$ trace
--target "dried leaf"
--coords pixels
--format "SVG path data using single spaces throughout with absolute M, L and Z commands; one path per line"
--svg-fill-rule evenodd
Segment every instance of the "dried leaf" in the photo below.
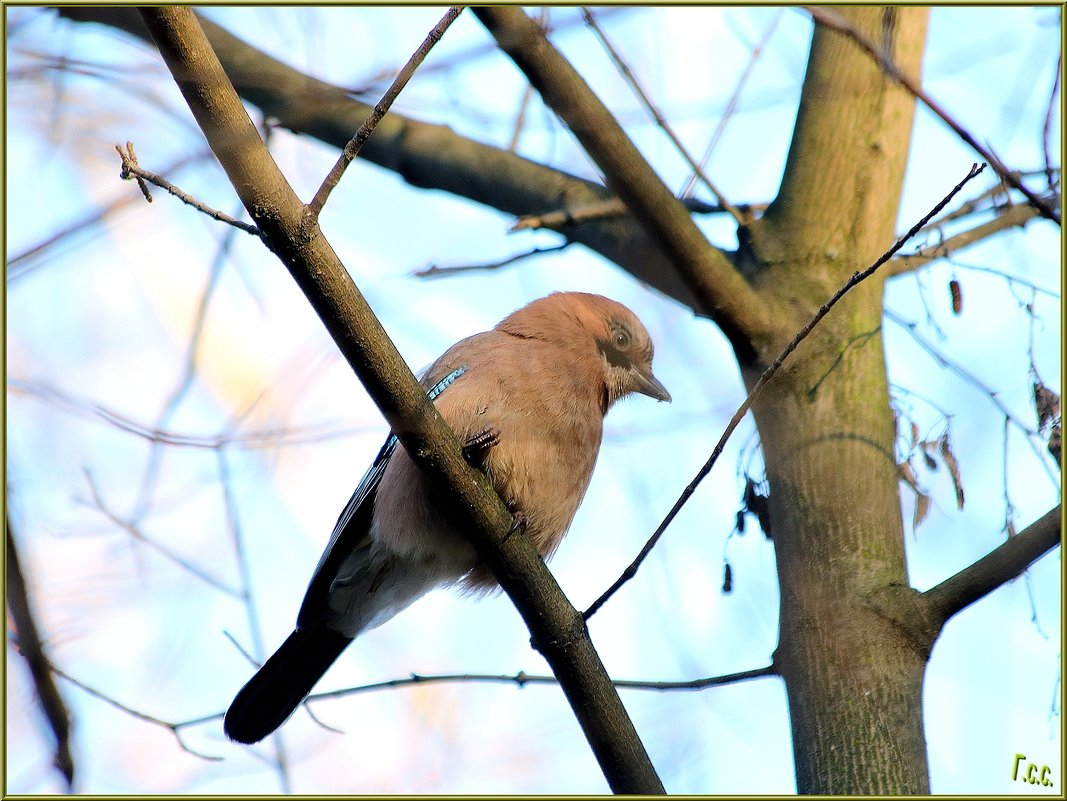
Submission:
M 919 428 L 918 424 L 913 421 L 911 423 L 911 448 L 914 449 L 918 443 L 919 435 Z
M 743 499 L 745 509 L 755 515 L 759 524 L 767 539 L 771 539 L 771 531 L 768 496 L 760 493 L 756 483 L 750 478 L 746 478 L 746 484 Z
M 727 562 L 724 567 L 724 576 L 722 590 L 723 594 L 728 594 L 732 592 L 732 570 L 730 564 Z
M 913 490 L 917 494 L 923 494 L 918 482 L 916 474 L 909 460 L 898 464 L 898 473 L 901 479 L 907 483 Z
M 938 468 L 938 463 L 928 451 L 924 449 L 923 452 L 924 461 L 928 469 L 936 472 Z
M 964 509 L 964 492 L 958 462 L 950 447 L 947 431 L 940 439 L 940 452 L 942 459 L 949 470 L 952 478 L 956 494 L 957 504 L 959 510 Z
M 949 282 L 949 286 L 951 297 L 953 313 L 958 316 L 962 311 L 962 299 L 961 286 L 958 280 L 954 279 Z
M 746 509 L 750 511 L 753 509 L 753 505 L 757 496 L 756 487 L 755 483 L 750 477 L 746 477 L 746 482 L 744 490 L 743 501 Z
M 1061 465 L 1062 458 L 1062 454 L 1061 450 L 1062 446 L 1061 423 L 1058 418 L 1053 424 L 1050 433 L 1047 447 L 1050 453 L 1054 458 L 1058 467 Z
M 913 531 L 917 529 L 921 523 L 925 520 L 929 512 L 931 503 L 930 496 L 921 492 L 917 492 L 916 500 L 913 517 Z
M 1044 431 L 1056 417 L 1060 416 L 1060 396 L 1038 380 L 1033 385 L 1033 392 L 1035 407 L 1037 413 L 1039 430 Z

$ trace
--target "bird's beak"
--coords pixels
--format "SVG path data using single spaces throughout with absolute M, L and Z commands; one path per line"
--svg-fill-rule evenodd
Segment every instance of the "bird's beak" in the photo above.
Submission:
M 645 372 L 633 367 L 633 373 L 635 381 L 635 391 L 660 401 L 672 402 L 671 395 L 661 382 L 652 374 L 651 370 Z

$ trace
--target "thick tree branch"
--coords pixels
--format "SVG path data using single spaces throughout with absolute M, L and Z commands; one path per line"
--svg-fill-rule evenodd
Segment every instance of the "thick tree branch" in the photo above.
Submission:
M 68 791 L 72 790 L 75 766 L 70 749 L 70 716 L 60 692 L 53 679 L 51 666 L 46 656 L 33 614 L 25 581 L 11 529 L 10 516 L 6 516 L 7 605 L 13 626 L 17 648 L 27 663 L 40 705 L 55 739 L 54 763 L 65 779 Z
M 413 186 L 442 190 L 517 217 L 566 208 L 589 206 L 613 197 L 605 187 L 521 157 L 513 153 L 457 135 L 447 127 L 416 121 L 392 112 L 381 121 L 360 152 L 360 158 L 396 173 Z M 253 48 L 219 26 L 200 18 L 202 27 L 239 95 L 285 128 L 308 135 L 341 149 L 373 111 L 372 107 L 353 99 L 349 90 L 314 79 Z M 701 313 L 700 303 L 660 249 L 631 216 L 593 224 L 561 227 L 560 233 L 604 256 L 643 282 Z M 62 6 L 58 13 L 77 22 L 95 22 L 111 26 L 152 43 L 135 9 L 128 7 Z
M 748 362 L 771 339 L 774 326 L 767 306 L 721 251 L 712 247 L 686 210 L 643 157 L 610 112 L 582 78 L 547 39 L 542 28 L 518 7 L 504 6 L 475 7 L 474 13 L 542 96 L 546 104 L 560 117 L 605 175 L 606 181 L 658 244 L 694 294 L 703 310 L 722 328 L 741 360 Z
M 519 610 L 531 631 L 532 641 L 553 668 L 614 791 L 662 794 L 663 788 L 591 642 L 581 617 L 565 598 L 527 537 L 510 535 L 514 522 L 483 474 L 466 464 L 459 442 L 427 398 L 306 208 L 298 199 L 263 144 L 190 8 L 167 7 L 142 10 L 143 17 L 184 97 L 242 201 L 276 255 L 283 261 L 409 454 L 471 537 L 472 543 Z
M 963 570 L 923 593 L 922 598 L 929 609 L 943 623 L 960 611 L 1022 573 L 1027 567 L 1061 542 L 1061 526 L 1062 506 L 1058 505 L 1018 534 Z

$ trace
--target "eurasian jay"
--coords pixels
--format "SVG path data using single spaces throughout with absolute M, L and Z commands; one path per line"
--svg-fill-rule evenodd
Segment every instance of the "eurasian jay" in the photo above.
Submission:
M 653 345 L 644 326 L 626 306 L 593 293 L 559 292 L 536 300 L 505 318 L 491 331 L 476 334 L 455 344 L 427 369 L 421 381 L 440 413 L 464 445 L 467 459 L 480 467 L 544 558 L 551 555 L 562 540 L 588 487 L 601 442 L 603 417 L 615 401 L 634 392 L 670 402 L 670 394 L 652 373 Z M 239 743 L 256 743 L 283 724 L 349 643 L 363 631 L 381 625 L 431 589 L 459 582 L 466 591 L 488 591 L 497 585 L 464 534 L 435 505 L 419 469 L 391 434 L 337 521 L 330 540 L 314 572 L 300 610 L 295 630 L 236 695 L 223 720 L 226 735 Z

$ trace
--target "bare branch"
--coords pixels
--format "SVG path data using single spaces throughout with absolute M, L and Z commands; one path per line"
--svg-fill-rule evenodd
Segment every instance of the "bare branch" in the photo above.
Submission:
M 586 609 L 583 616 L 587 621 L 616 592 L 627 582 L 635 576 L 638 569 L 678 513 L 709 473 L 722 452 L 728 439 L 763 389 L 788 357 L 846 293 L 871 275 L 884 264 L 961 190 L 964 185 L 980 173 L 984 167 L 974 164 L 966 177 L 958 184 L 916 224 L 887 251 L 862 272 L 856 272 L 816 313 L 797 333 L 790 342 L 762 374 L 744 401 L 732 417 L 708 460 L 683 492 L 667 515 L 633 561 L 610 587 Z
M 1056 99 L 1060 86 L 1062 63 L 1062 49 L 1057 58 L 1053 84 L 1050 94 L 1042 132 L 1042 146 L 1045 164 L 1045 173 L 1050 191 L 1055 185 L 1055 177 L 1056 169 L 1053 165 L 1050 144 L 1052 122 L 1057 108 Z
M 963 609 L 1019 575 L 1031 564 L 1061 542 L 1062 505 L 1058 505 L 1018 534 L 963 570 L 923 593 L 923 600 L 942 623 Z
M 224 451 L 220 450 L 216 452 L 220 484 L 222 489 L 228 530 L 240 576 L 241 598 L 245 607 L 249 630 L 257 662 L 262 663 L 265 652 L 258 609 L 254 601 L 252 590 L 251 573 L 245 551 L 245 540 L 238 513 L 237 500 L 233 490 L 228 461 Z M 275 754 L 275 765 L 279 778 L 281 790 L 286 794 L 291 793 L 291 785 L 288 758 L 283 737 L 272 737 L 272 744 Z
M 708 164 L 724 133 L 729 122 L 734 116 L 744 89 L 754 69 L 766 46 L 783 15 L 784 11 L 780 9 L 765 30 L 760 40 L 752 49 L 747 64 L 738 79 L 737 83 L 711 136 L 700 163 L 703 167 Z M 688 178 L 679 194 L 684 200 L 692 193 L 697 177 L 695 172 Z M 742 213 L 747 214 L 757 208 L 740 206 Z
M 7 605 L 14 634 L 15 645 L 26 662 L 36 691 L 39 703 L 55 739 L 54 764 L 65 779 L 68 792 L 73 791 L 75 765 L 70 748 L 70 716 L 63 698 L 52 677 L 52 667 L 46 655 L 36 623 L 13 535 L 9 511 L 6 517 L 6 533 Z
M 306 700 L 314 701 L 363 693 L 435 683 L 498 683 L 515 684 L 521 688 L 528 684 L 559 685 L 556 676 L 529 674 L 521 671 L 513 675 L 501 674 L 453 674 L 421 675 L 413 673 L 410 677 L 395 679 L 347 688 L 312 694 Z M 778 669 L 773 665 L 719 676 L 682 681 L 653 681 L 612 679 L 615 688 L 666 692 L 671 691 L 698 691 L 750 680 L 778 675 Z
M 622 199 L 638 221 L 666 254 L 697 299 L 701 310 L 719 325 L 742 361 L 751 361 L 764 344 L 772 339 L 777 327 L 766 305 L 721 251 L 711 246 L 690 215 L 639 152 L 618 122 L 577 72 L 545 37 L 543 30 L 518 7 L 475 7 L 474 13 L 540 93 L 546 104 L 560 117 L 603 172 L 608 186 Z
M 384 118 L 361 151 L 361 157 L 397 174 L 413 186 L 440 189 L 517 217 L 564 207 L 580 207 L 608 198 L 611 193 L 601 185 L 459 135 L 444 126 L 409 119 L 393 111 Z M 313 78 L 252 47 L 206 18 L 200 22 L 240 95 L 281 126 L 341 149 L 373 110 L 353 98 L 349 90 Z M 600 225 L 588 225 L 566 230 L 568 237 L 613 261 L 640 280 L 702 314 L 699 302 L 657 245 L 633 219 L 625 218 Z M 149 35 L 134 8 L 66 5 L 58 7 L 59 15 L 80 22 L 97 22 L 109 25 L 152 43 Z
M 380 426 L 319 426 L 271 428 L 243 433 L 225 431 L 213 436 L 182 433 L 149 426 L 138 422 L 109 407 L 71 395 L 47 384 L 10 377 L 7 383 L 9 392 L 35 398 L 67 410 L 92 416 L 116 429 L 152 442 L 171 446 L 210 450 L 252 450 L 287 447 L 328 441 L 340 437 L 380 430 Z
M 909 335 L 941 366 L 953 371 L 965 381 L 983 393 L 1004 416 L 1008 420 L 1027 435 L 1027 441 L 1040 462 L 1044 467 L 1054 487 L 1058 488 L 1059 484 L 1034 442 L 1038 434 L 1036 430 L 1015 416 L 999 397 L 997 392 L 983 382 L 965 368 L 942 353 L 918 332 L 916 323 L 905 320 L 887 307 L 884 311 L 885 317 L 908 331 Z
M 178 722 L 171 722 L 139 711 L 82 682 L 55 666 L 51 666 L 51 671 L 58 676 L 95 698 L 139 720 L 168 729 L 173 733 L 180 747 L 185 751 L 199 758 L 209 761 L 221 761 L 222 757 L 201 753 L 188 746 L 184 741 L 180 733 L 183 728 L 198 725 L 221 718 L 221 713 Z
M 123 518 L 108 507 L 90 471 L 86 468 L 84 472 L 93 497 L 92 507 L 101 513 L 115 525 L 125 531 L 137 541 L 146 545 L 193 576 L 231 597 L 240 597 L 240 593 L 169 547 L 145 535 L 138 526 Z
M 934 245 L 923 248 L 915 253 L 897 257 L 890 264 L 887 270 L 888 276 L 895 276 L 915 270 L 941 258 L 945 258 L 957 251 L 965 248 L 1011 227 L 1024 227 L 1026 223 L 1038 216 L 1040 212 L 1031 205 L 1017 205 L 1009 208 L 992 220 L 960 233 Z
M 511 227 L 510 232 L 543 228 L 559 230 L 567 226 L 579 225 L 627 216 L 629 212 L 625 204 L 619 198 L 611 198 L 606 200 L 579 207 L 561 209 L 540 214 L 522 216 Z M 706 214 L 722 213 L 728 210 L 722 206 L 711 204 L 691 198 L 683 198 L 679 200 L 691 213 Z M 755 204 L 738 204 L 737 209 L 744 215 L 751 216 L 752 212 L 765 210 L 768 204 L 763 203 Z
M 150 182 L 166 190 L 184 203 L 193 207 L 210 217 L 258 237 L 261 233 L 255 226 L 238 220 L 205 204 L 189 195 L 162 177 L 139 167 L 131 143 L 128 142 L 125 151 L 119 144 L 114 147 L 121 157 L 122 169 L 120 176 L 123 180 L 137 180 L 148 203 L 153 199 L 144 184 L 144 180 Z
M 63 241 L 101 222 L 118 211 L 137 202 L 135 197 L 123 187 L 118 197 L 52 234 L 40 242 L 9 258 L 7 265 L 7 284 L 9 285 L 33 271 L 42 262 L 29 262 L 34 258 L 40 256 Z M 172 173 L 190 164 L 200 163 L 212 155 L 209 150 L 182 157 L 169 165 L 163 172 Z
M 371 114 L 343 149 L 339 158 L 308 205 L 308 212 L 317 219 L 330 194 L 339 182 L 348 165 L 354 160 L 363 146 L 430 51 L 462 11 L 464 7 L 451 7 L 432 30 L 400 71 Z
M 888 54 L 834 10 L 813 6 L 804 6 L 815 21 L 846 36 L 868 53 L 887 77 L 901 85 L 939 117 L 986 161 L 1004 182 L 1023 193 L 1040 214 L 1058 224 L 1060 220 L 1059 210 L 1030 189 L 987 148 L 982 145 L 923 90 L 917 81 L 900 70 L 893 62 Z
M 458 440 L 436 411 L 318 227 L 271 158 L 190 8 L 176 7 L 142 9 L 142 17 L 214 152 L 273 252 L 283 261 L 409 454 L 470 537 L 475 548 L 519 610 L 531 632 L 533 642 L 554 669 L 611 787 L 618 792 L 664 792 L 630 719 L 594 649 L 579 613 L 569 604 L 528 538 L 514 533 L 514 521 L 483 474 L 466 463 Z
M 432 263 L 422 270 L 414 272 L 414 276 L 426 278 L 440 277 L 462 272 L 496 270 L 523 260 L 540 255 L 557 252 L 565 249 L 574 243 L 567 241 L 560 245 L 543 248 L 537 248 L 517 254 L 499 261 L 485 264 L 471 264 L 451 266 L 441 266 Z
M 944 223 L 972 214 L 992 209 L 1002 214 L 1006 207 L 1014 205 L 1010 196 L 1010 190 L 1001 183 L 996 183 L 987 187 L 977 195 L 967 200 L 951 211 L 932 221 L 925 230 L 943 227 Z M 1036 171 L 1019 171 L 1015 173 L 1019 179 L 1045 174 L 1045 169 Z M 1059 197 L 1052 195 L 1050 190 L 1049 202 L 1059 203 Z
M 623 76 L 647 111 L 671 141 L 679 153 L 724 209 L 733 216 L 739 225 L 746 225 L 749 221 L 744 218 L 739 209 L 732 205 L 706 174 L 702 166 L 694 159 L 661 112 L 644 89 L 631 69 L 587 8 L 582 8 L 581 13 L 586 23 L 594 32 Z

